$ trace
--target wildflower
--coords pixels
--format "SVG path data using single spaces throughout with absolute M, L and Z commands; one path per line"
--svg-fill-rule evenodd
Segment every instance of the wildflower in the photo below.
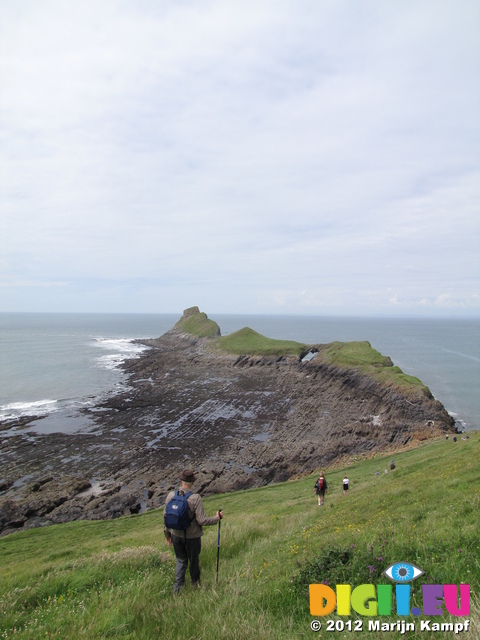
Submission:
M 373 573 L 375 571 L 375 567 L 373 565 L 369 565 L 368 568 L 371 573 Z
M 383 557 L 379 556 L 381 557 L 377 557 L 377 561 L 379 562 L 383 562 Z

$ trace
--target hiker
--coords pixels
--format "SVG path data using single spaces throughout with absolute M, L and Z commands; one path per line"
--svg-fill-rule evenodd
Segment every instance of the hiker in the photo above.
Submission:
M 394 460 L 392 460 L 390 466 L 390 470 L 394 470 L 396 466 L 394 462 Z
M 325 493 L 327 489 L 327 483 L 323 473 L 322 473 L 316 482 L 314 486 L 314 490 L 318 498 L 318 506 L 323 506 L 324 503 Z
M 185 469 L 180 476 L 181 486 L 179 490 L 169 492 L 166 498 L 164 512 L 164 530 L 167 546 L 173 546 L 176 558 L 176 568 L 173 589 L 174 594 L 179 592 L 185 581 L 186 570 L 188 565 L 193 586 L 200 586 L 200 574 L 199 557 L 201 549 L 201 538 L 203 534 L 203 526 L 215 525 L 223 516 L 222 511 L 218 511 L 214 517 L 207 517 L 204 508 L 200 495 L 191 491 L 192 486 L 196 479 L 194 472 L 190 469 Z M 186 497 L 188 508 L 184 510 L 187 520 L 186 524 L 178 523 L 179 529 L 170 528 L 166 525 L 172 518 L 172 513 L 181 512 Z
M 347 476 L 345 475 L 343 479 L 343 487 L 344 495 L 347 495 L 347 492 L 349 488 L 349 480 Z

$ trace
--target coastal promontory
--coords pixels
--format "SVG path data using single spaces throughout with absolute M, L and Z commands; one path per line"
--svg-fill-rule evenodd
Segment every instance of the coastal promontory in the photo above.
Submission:
M 266 338 L 248 327 L 222 337 L 219 325 L 196 307 L 188 308 L 172 329 L 159 338 L 140 341 L 148 348 L 137 358 L 123 363 L 129 385 L 83 413 L 89 428 L 73 433 L 33 435 L 26 426 L 22 435 L 2 441 L 3 477 L 0 486 L 0 531 L 6 533 L 24 528 L 77 519 L 113 518 L 160 506 L 167 492 L 175 485 L 181 467 L 194 467 L 198 475 L 196 487 L 203 495 L 265 485 L 305 475 L 338 462 L 347 464 L 360 457 L 393 452 L 455 430 L 453 419 L 419 379 L 405 374 L 385 355 L 380 354 L 367 342 L 309 344 Z

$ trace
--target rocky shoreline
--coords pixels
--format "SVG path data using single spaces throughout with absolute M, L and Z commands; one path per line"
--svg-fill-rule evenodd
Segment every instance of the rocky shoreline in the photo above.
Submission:
M 129 388 L 83 413 L 88 428 L 74 433 L 32 434 L 25 423 L 19 434 L 0 441 L 0 531 L 3 535 L 24 529 L 80 519 L 109 519 L 162 506 L 166 493 L 175 485 L 179 470 L 192 465 L 198 472 L 197 490 L 204 495 L 264 485 L 313 472 L 337 460 L 399 449 L 455 430 L 454 421 L 442 405 L 427 392 L 414 393 L 379 382 L 355 369 L 292 356 L 241 356 L 211 352 L 208 338 L 199 338 L 176 327 L 159 338 L 141 342 L 150 348 L 137 359 L 126 361 L 123 366 L 129 377 Z M 309 345 L 313 353 L 322 345 Z

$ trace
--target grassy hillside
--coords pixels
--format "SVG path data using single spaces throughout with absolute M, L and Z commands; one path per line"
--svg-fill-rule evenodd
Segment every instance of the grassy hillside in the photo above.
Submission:
M 218 324 L 214 321 L 208 318 L 206 314 L 199 311 L 198 307 L 192 307 L 185 310 L 181 319 L 175 324 L 174 328 L 178 331 L 184 332 L 200 338 L 214 338 L 221 334 Z
M 161 510 L 108 522 L 77 522 L 24 532 L 0 538 L 0 638 L 28 638 L 97 639 L 101 638 L 211 640 L 221 639 L 290 640 L 300 638 L 454 638 L 453 634 L 418 632 L 407 634 L 346 631 L 315 634 L 310 629 L 308 586 L 309 581 L 358 585 L 365 582 L 390 583 L 381 573 L 393 562 L 410 562 L 426 572 L 413 583 L 412 606 L 417 605 L 420 583 L 471 583 L 472 593 L 471 631 L 459 637 L 480 638 L 478 598 L 480 582 L 480 508 L 480 434 L 471 434 L 469 440 L 441 440 L 395 456 L 396 470 L 384 474 L 391 457 L 353 461 L 347 470 L 352 486 L 346 497 L 340 488 L 345 469 L 326 469 L 329 488 L 324 507 L 317 506 L 311 477 L 259 489 L 212 497 L 204 500 L 208 515 L 222 507 L 226 516 L 222 522 L 219 582 L 215 583 L 218 527 L 206 528 L 202 544 L 202 587 L 196 591 L 189 586 L 176 598 L 171 593 L 174 571 L 174 557 L 163 541 Z M 366 619 L 353 613 L 351 620 L 362 619 L 366 630 Z M 397 616 L 380 620 L 397 621 Z
M 365 341 L 353 342 L 335 342 L 321 346 L 316 361 L 322 361 L 326 363 L 355 369 L 372 377 L 384 384 L 400 387 L 411 392 L 430 395 L 430 391 L 418 378 L 404 373 L 398 366 L 393 366 L 390 356 L 385 356 L 373 348 L 369 342 Z
M 221 350 L 228 353 L 240 355 L 259 355 L 263 356 L 272 355 L 298 356 L 306 349 L 305 345 L 294 341 L 273 339 L 266 337 L 247 327 L 226 336 L 219 338 L 218 343 Z

